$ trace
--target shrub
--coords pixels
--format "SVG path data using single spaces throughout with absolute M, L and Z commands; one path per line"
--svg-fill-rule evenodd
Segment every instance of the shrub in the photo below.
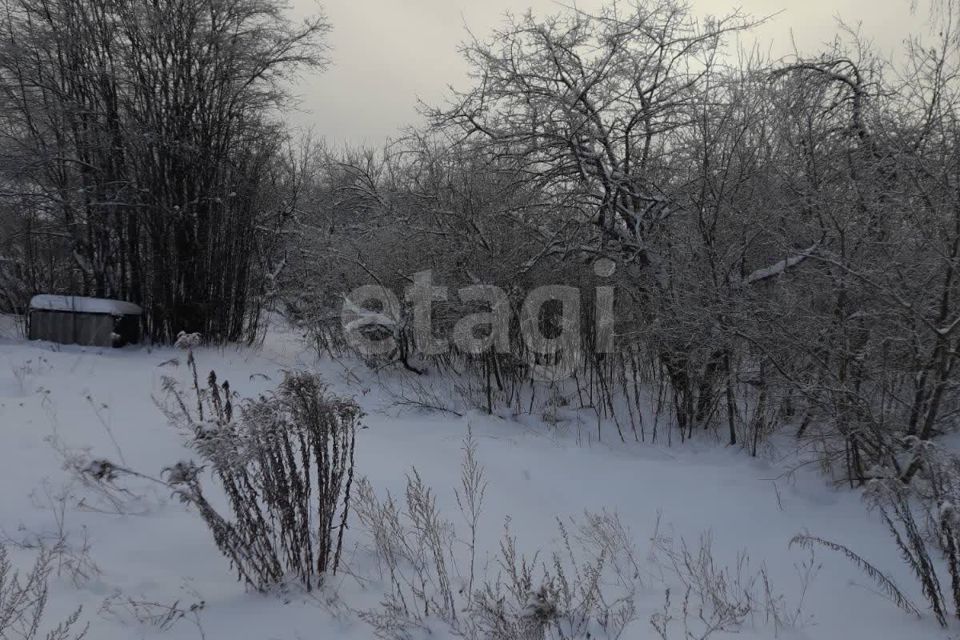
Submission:
M 868 506 L 879 515 L 895 543 L 902 561 L 920 587 L 922 594 L 938 623 L 947 629 L 949 616 L 960 618 L 960 520 L 956 505 L 960 503 L 960 458 L 930 442 L 907 442 L 914 451 L 911 466 L 916 470 L 908 474 L 901 474 L 899 469 L 877 467 L 865 493 Z M 920 611 L 890 578 L 851 549 L 839 543 L 804 534 L 796 536 L 792 543 L 810 547 L 816 545 L 841 553 L 876 583 L 883 594 L 902 610 L 919 617 Z M 945 593 L 938 570 L 942 565 L 950 579 L 949 593 Z
M 390 640 L 408 640 L 438 622 L 459 636 L 473 640 L 530 640 L 584 638 L 618 638 L 636 616 L 634 601 L 639 584 L 638 568 L 629 534 L 614 514 L 587 514 L 571 528 L 558 521 L 561 545 L 554 553 L 526 557 L 518 550 L 515 536 L 506 529 L 493 566 L 477 566 L 478 528 L 486 485 L 484 469 L 477 462 L 475 441 L 469 435 L 465 443 L 460 486 L 455 491 L 466 534 L 440 514 L 433 491 L 414 469 L 408 477 L 404 499 L 396 499 L 389 493 L 381 500 L 366 481 L 361 482 L 357 500 L 358 519 L 368 533 L 387 591 L 379 608 L 360 613 L 380 637 Z
M 439 511 L 435 493 L 414 469 L 408 476 L 404 496 L 377 495 L 367 480 L 360 481 L 356 503 L 357 518 L 368 535 L 385 593 L 378 607 L 359 613 L 379 637 L 389 640 L 408 640 L 430 634 L 437 625 L 467 640 L 615 640 L 634 636 L 641 618 L 642 596 L 658 586 L 665 587 L 666 605 L 648 619 L 659 639 L 705 640 L 719 635 L 736 633 L 751 625 L 772 630 L 774 635 L 803 623 L 803 595 L 792 610 L 781 595 L 773 591 L 765 567 L 752 568 L 744 552 L 731 568 L 715 561 L 709 536 L 705 536 L 695 548 L 661 535 L 659 519 L 647 563 L 639 556 L 632 535 L 614 512 L 586 513 L 575 519 L 557 520 L 557 540 L 552 549 L 524 555 L 508 525 L 500 539 L 499 550 L 489 561 L 477 562 L 491 541 L 477 539 L 487 481 L 472 435 L 466 437 L 460 484 L 454 491 L 464 527 L 458 528 Z M 803 594 L 819 568 L 812 557 L 798 568 Z M 672 586 L 684 594 L 681 603 L 670 602 Z M 654 570 L 645 583 L 645 564 Z
M 180 462 L 164 470 L 165 479 L 182 500 L 196 506 L 214 536 L 215 543 L 237 571 L 240 579 L 260 592 L 294 578 L 308 590 L 321 586 L 325 575 L 337 573 L 349 508 L 353 478 L 355 432 L 362 413 L 353 401 L 332 396 L 318 376 L 304 372 L 288 374 L 277 391 L 240 404 L 237 416 L 228 382 L 219 385 L 215 374 L 210 372 L 205 390 L 195 383 L 197 403 L 193 412 L 174 383 L 168 380 L 165 386 L 173 401 L 162 406 L 171 422 L 188 430 L 191 446 L 204 463 Z M 201 480 L 201 472 L 208 467 L 227 497 L 233 519 L 221 515 L 209 501 Z
M 79 608 L 55 628 L 42 635 L 40 630 L 47 603 L 48 587 L 48 579 L 53 567 L 54 554 L 43 548 L 30 571 L 24 574 L 15 571 L 8 557 L 6 547 L 0 544 L 0 638 L 15 638 L 26 640 L 41 638 L 48 640 L 79 640 L 86 635 L 86 629 L 75 631 L 81 612 Z

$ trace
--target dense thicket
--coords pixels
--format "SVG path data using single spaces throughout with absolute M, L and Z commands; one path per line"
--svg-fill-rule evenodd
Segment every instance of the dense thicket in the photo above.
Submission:
M 953 426 L 958 407 L 956 360 L 960 325 L 957 270 L 960 248 L 959 11 L 951 3 L 935 4 L 931 40 L 912 39 L 895 63 L 875 57 L 853 32 L 819 55 L 772 62 L 736 54 L 735 35 L 751 26 L 739 14 L 700 22 L 678 1 L 618 3 L 595 15 L 570 9 L 551 19 L 516 18 L 488 39 L 465 46 L 475 85 L 429 113 L 432 125 L 383 151 L 327 156 L 322 179 L 313 186 L 314 214 L 301 227 L 307 261 L 291 272 L 297 283 L 291 306 L 310 320 L 322 347 L 339 347 L 342 294 L 361 284 L 382 284 L 402 294 L 417 271 L 432 270 L 434 281 L 451 287 L 451 297 L 435 303 L 435 338 L 478 305 L 457 300 L 455 288 L 478 283 L 498 285 L 507 293 L 513 316 L 509 352 L 449 353 L 420 358 L 409 303 L 383 329 L 397 338 L 392 357 L 418 370 L 427 365 L 481 382 L 457 385 L 476 405 L 530 411 L 538 394 L 537 366 L 549 358 L 572 360 L 574 401 L 593 409 L 625 438 L 652 436 L 638 410 L 648 401 L 673 416 L 671 437 L 687 438 L 704 429 L 756 451 L 775 425 L 787 424 L 816 443 L 853 483 L 867 480 L 878 462 L 909 479 L 918 444 Z M 526 293 L 545 283 L 581 287 L 580 349 L 550 356 L 531 354 L 516 320 Z M 615 349 L 596 353 L 595 285 L 616 286 Z M 612 276 L 594 268 L 601 258 L 617 265 Z
M 181 331 L 199 331 L 212 340 L 240 340 L 253 336 L 265 294 L 265 275 L 273 270 L 279 231 L 295 205 L 299 177 L 288 159 L 286 135 L 279 123 L 278 110 L 286 101 L 289 76 L 298 68 L 322 65 L 322 37 L 328 27 L 320 18 L 296 26 L 285 17 L 284 7 L 273 0 L 3 0 L 0 21 L 0 169 L 3 185 L 0 201 L 0 289 L 4 305 L 21 309 L 28 294 L 43 291 L 116 297 L 144 304 L 152 338 L 167 341 Z

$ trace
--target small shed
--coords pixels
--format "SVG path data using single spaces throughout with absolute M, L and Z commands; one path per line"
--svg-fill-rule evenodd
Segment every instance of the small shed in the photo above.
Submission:
M 75 296 L 53 295 L 35 295 L 30 302 L 28 320 L 28 335 L 31 340 L 46 340 L 59 343 L 109 347 L 120 347 L 140 341 L 142 309 L 133 303 L 116 300 Z

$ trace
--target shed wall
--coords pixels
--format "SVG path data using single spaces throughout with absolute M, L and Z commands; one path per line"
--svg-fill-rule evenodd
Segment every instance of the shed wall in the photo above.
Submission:
M 74 313 L 40 310 L 33 309 L 30 314 L 30 339 L 39 340 L 46 340 L 63 344 L 77 344 L 82 345 L 111 347 L 114 324 L 114 319 L 112 315 Z

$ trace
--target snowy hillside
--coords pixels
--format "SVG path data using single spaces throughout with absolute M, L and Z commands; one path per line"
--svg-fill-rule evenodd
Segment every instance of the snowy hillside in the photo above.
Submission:
M 434 490 L 444 518 L 461 523 L 454 491 L 460 480 L 463 440 L 470 429 L 489 483 L 478 533 L 478 563 L 493 577 L 505 520 L 523 552 L 560 549 L 557 521 L 605 511 L 618 514 L 637 550 L 638 585 L 635 619 L 622 638 L 659 638 L 649 618 L 663 612 L 666 589 L 672 589 L 670 638 L 683 638 L 681 606 L 683 587 L 664 565 L 659 546 L 679 549 L 682 538 L 692 550 L 709 534 L 716 564 L 734 566 L 741 550 L 750 558 L 742 580 L 766 568 L 772 593 L 784 595 L 780 609 L 794 619 L 787 626 L 773 623 L 759 605 L 743 624 L 709 637 L 889 639 L 948 637 L 928 615 L 921 622 L 894 608 L 854 566 L 827 550 L 818 550 L 811 570 L 809 551 L 787 547 L 792 536 L 803 531 L 847 544 L 897 580 L 906 593 L 920 601 L 884 529 L 873 522 L 856 493 L 829 487 L 813 468 L 786 473 L 799 459 L 786 450 L 762 460 L 746 460 L 743 451 L 721 447 L 581 444 L 562 425 L 530 425 L 472 412 L 462 417 L 397 409 L 384 395 L 367 369 L 316 359 L 293 334 L 271 335 L 263 349 L 200 349 L 196 354 L 201 370 L 213 369 L 244 397 L 273 388 L 285 369 L 316 369 L 339 394 L 355 396 L 367 414 L 357 440 L 357 473 L 368 478 L 376 491 L 403 495 L 405 478 L 413 466 Z M 0 344 L 0 466 L 2 477 L 0 524 L 14 563 L 24 569 L 35 554 L 28 546 L 65 537 L 66 545 L 53 574 L 47 624 L 58 621 L 82 604 L 81 617 L 97 640 L 140 638 L 371 638 L 375 633 L 359 614 L 376 608 L 382 594 L 364 530 L 352 520 L 345 546 L 345 569 L 320 593 L 255 594 L 244 588 L 217 550 L 201 519 L 161 486 L 130 478 L 116 481 L 127 490 L 120 509 L 63 468 L 63 454 L 104 458 L 156 477 L 163 467 L 190 456 L 176 430 L 169 426 L 151 396 L 160 396 L 163 375 L 188 380 L 183 352 L 170 349 L 96 350 L 23 342 L 8 329 Z

